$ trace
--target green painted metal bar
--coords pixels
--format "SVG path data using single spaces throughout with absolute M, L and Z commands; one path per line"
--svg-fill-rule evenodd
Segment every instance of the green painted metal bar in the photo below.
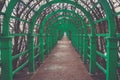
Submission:
M 34 60 L 34 36 L 31 35 L 33 34 L 29 34 L 28 39 L 28 46 L 29 52 L 29 56 L 28 60 L 29 58 L 28 62 L 29 72 L 34 72 L 35 71 L 35 67 L 34 63 L 35 65 Z
M 85 43 L 83 44 L 83 54 L 85 54 L 83 55 L 83 60 L 85 64 L 87 62 L 87 59 L 88 59 L 88 37 L 86 33 L 83 38 L 83 43 Z M 87 33 L 87 32 L 84 32 Z M 86 31 L 86 30 L 85 30 Z
M 88 49 L 90 49 L 90 46 L 88 46 Z
M 105 74 L 106 74 L 106 69 L 104 69 L 97 61 L 96 63 L 97 67 Z
M 90 39 L 90 73 L 93 74 L 96 72 L 96 37 L 91 36 Z
M 106 59 L 106 56 L 104 55 L 105 54 L 99 51 L 96 51 L 97 55 L 98 55 L 103 58 Z
M 96 24 L 97 24 L 103 21 L 106 21 L 108 19 L 106 17 L 95 21 L 93 22 Z M 87 24 L 87 26 L 90 26 L 90 24 Z
M 107 20 L 107 18 L 103 18 L 99 20 L 97 20 L 93 23 L 97 24 L 103 21 Z
M 110 35 L 107 33 L 105 34 L 96 34 L 97 37 L 106 37 Z M 89 37 L 93 35 L 92 34 L 88 34 Z
M 13 77 L 12 72 L 12 53 L 11 55 L 12 51 L 12 45 L 11 40 L 12 42 L 12 37 L 3 37 L 0 39 L 1 43 L 1 47 L 0 45 L 1 49 L 1 60 L 2 64 L 1 68 L 2 66 L 2 70 L 1 73 L 2 71 L 1 77 L 2 75 L 2 80 L 12 80 Z M 4 64 L 3 65 L 3 63 L 4 63 Z M 5 64 L 6 63 L 8 64 Z
M 83 31 L 81 30 L 80 35 L 81 33 L 80 37 L 80 41 L 81 45 L 80 44 L 81 48 L 81 52 L 80 50 L 81 55 L 83 58 L 84 59 L 86 55 L 84 55 L 83 50 L 83 45 L 84 47 L 83 40 Z M 80 28 L 82 29 L 84 28 Z
M 47 43 L 46 47 L 47 51 L 46 49 L 46 54 L 48 57 L 48 55 L 50 51 L 49 46 L 50 46 L 49 37 L 47 34 L 46 45 Z M 48 31 L 47 30 L 47 32 L 48 32 Z M 50 35 L 50 34 L 49 33 L 49 35 Z
M 34 56 L 34 60 L 35 59 L 39 57 L 39 54 L 38 54 Z
M 87 11 L 91 11 L 95 9 L 99 3 L 98 1 L 97 3 L 96 3 L 91 7 L 93 8 L 89 8 L 91 9 Z
M 120 15 L 120 12 L 113 13 L 115 14 L 113 15 L 117 16 Z
M 120 67 L 120 63 L 118 63 L 118 67 Z
M 4 12 L 0 12 L 0 15 L 5 15 L 5 13 Z
M 32 7 L 26 4 L 21 0 L 18 1 L 22 3 L 22 4 L 30 9 L 35 13 L 37 12 L 33 9 L 35 8 L 30 8 Z
M 12 16 L 10 17 L 16 20 L 22 21 L 26 23 L 29 23 L 29 21 L 19 18 L 19 17 Z
M 25 51 L 13 56 L 12 59 L 14 60 L 28 53 L 28 50 Z
M 113 80 L 113 79 L 117 80 L 117 71 L 116 73 L 117 69 L 117 56 L 118 58 L 117 54 L 118 50 L 117 52 L 117 39 L 115 38 L 109 38 L 105 39 L 107 40 L 107 46 L 106 44 L 107 54 L 107 70 L 106 77 L 107 79 L 105 80 Z M 114 54 L 113 55 L 113 53 L 114 53 Z M 111 70 L 112 70 L 112 71 L 111 72 Z M 113 77 L 113 75 L 114 75 L 114 76 Z
M 10 34 L 10 35 L 15 37 L 18 36 L 28 36 L 28 34 Z
M 88 58 L 90 59 L 90 54 L 88 54 Z
M 18 1 L 16 0 L 11 0 L 8 5 L 8 7 L 6 11 L 5 10 L 5 15 L 3 21 L 3 26 L 2 33 L 3 31 L 3 36 L 9 36 L 9 25 L 11 14 L 13 11 L 14 6 L 16 5 Z
M 117 39 L 115 38 L 116 36 L 116 27 L 114 19 L 114 14 L 111 12 L 113 12 L 111 8 L 110 7 L 109 2 L 108 4 L 107 0 L 104 0 L 104 3 L 103 0 L 99 0 L 99 1 L 103 7 L 104 11 L 105 11 L 108 22 L 108 27 L 109 35 L 107 39 L 106 37 L 107 43 L 106 47 L 107 49 L 107 64 L 106 62 L 107 68 L 106 66 L 107 71 L 106 76 L 106 80 L 117 80 L 117 57 L 118 53 L 117 48 Z
M 18 72 L 22 70 L 28 63 L 28 61 L 27 61 L 24 63 L 12 72 L 12 75 L 14 75 Z
M 13 37 L 20 36 L 28 36 L 28 34 L 10 34 L 10 36 L 15 36 Z M 41 34 L 32 34 L 32 36 L 39 36 Z
M 40 54 L 40 61 L 43 62 L 45 57 L 44 56 L 44 42 L 42 34 L 41 35 L 39 41 L 40 39 L 40 51 L 41 49 Z
M 1 55 L 2 63 L 8 63 L 6 64 L 2 64 L 1 69 L 2 67 L 2 80 L 13 80 L 12 69 L 12 38 L 9 37 L 9 25 L 11 14 L 13 11 L 14 6 L 17 4 L 17 0 L 11 0 L 8 5 L 6 10 L 5 13 L 3 20 L 3 25 L 2 23 L 3 28 L 2 31 L 1 46 L 2 46 L 1 51 Z
M 40 44 L 36 46 L 34 46 L 34 49 L 36 49 L 40 47 Z
M 109 2 L 108 4 L 107 0 L 104 1 L 104 2 L 101 0 L 99 0 L 100 4 L 102 5 L 104 10 L 106 14 L 106 17 L 108 21 L 108 23 L 109 35 L 110 37 L 115 36 L 116 36 L 116 28 L 114 18 L 114 14 L 113 16 L 112 9 L 110 7 Z
M 120 34 L 119 33 L 116 34 L 118 39 L 119 37 L 120 39 Z
M 105 34 L 96 34 L 96 36 L 101 37 L 106 37 L 110 34 L 107 33 Z M 91 36 L 91 35 L 90 34 L 90 36 Z

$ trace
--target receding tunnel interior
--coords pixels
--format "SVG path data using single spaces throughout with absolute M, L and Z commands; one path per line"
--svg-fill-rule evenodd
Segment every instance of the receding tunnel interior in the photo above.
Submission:
M 17 80 L 15 77 L 19 74 L 27 73 L 31 74 L 35 72 L 39 67 L 46 59 L 51 52 L 56 46 L 59 42 L 65 35 L 69 39 L 72 45 L 77 52 L 80 56 L 90 75 L 93 79 L 94 80 L 120 80 L 120 1 L 118 0 L 0 0 L 0 80 Z

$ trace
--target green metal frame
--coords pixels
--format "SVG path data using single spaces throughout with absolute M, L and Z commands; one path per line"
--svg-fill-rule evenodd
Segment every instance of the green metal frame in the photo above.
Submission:
M 57 28 L 54 28 L 55 30 L 52 29 L 52 31 L 54 35 L 55 30 L 63 29 L 62 28 L 59 23 L 60 21 L 64 23 L 64 19 L 61 19 L 62 20 L 56 21 L 55 23 L 57 24 L 54 24 L 55 26 L 54 27 L 57 27 Z M 69 29 L 71 29 L 71 31 L 73 31 L 76 32 L 79 29 L 75 28 L 75 27 L 69 26 L 70 28 Z M 53 25 L 51 27 L 53 28 Z M 51 32 L 51 29 L 50 32 Z M 58 22 L 58 23 L 57 23 Z M 65 26 L 65 25 L 64 25 Z M 75 29 L 74 28 L 75 28 Z M 78 32 L 79 32 L 79 31 Z
M 0 12 L 0 15 L 2 15 L 4 16 L 1 35 L 0 38 L 1 59 L 2 69 L 2 80 L 13 80 L 13 76 L 27 65 L 29 66 L 29 72 L 34 72 L 35 70 L 35 65 L 34 67 L 35 59 L 35 58 L 39 56 L 40 57 L 40 61 L 43 62 L 45 54 L 44 56 L 45 51 L 44 46 L 47 45 L 47 52 L 48 54 L 57 43 L 57 41 L 62 38 L 63 34 L 63 30 L 62 32 L 61 26 L 53 30 L 53 27 L 57 27 L 59 24 L 60 26 L 59 22 L 61 22 L 65 25 L 62 21 L 63 20 L 57 21 L 58 23 L 54 24 L 53 23 L 51 24 L 50 22 L 54 22 L 59 16 L 54 18 L 48 23 L 52 25 L 45 26 L 47 25 L 45 25 L 51 17 L 58 13 L 63 12 L 71 13 L 75 15 L 71 17 L 78 17 L 78 19 L 82 22 L 82 26 L 74 27 L 73 26 L 70 21 L 72 20 L 75 21 L 74 19 L 68 20 L 67 20 L 70 25 L 69 26 L 73 29 L 68 29 L 67 32 L 67 34 L 72 43 L 77 50 L 80 51 L 82 58 L 83 56 L 83 61 L 86 62 L 89 56 L 90 63 L 89 67 L 90 66 L 89 70 L 90 74 L 95 74 L 96 72 L 96 67 L 97 67 L 106 74 L 106 80 L 117 80 L 117 69 L 119 66 L 119 64 L 117 60 L 118 56 L 117 53 L 118 55 L 117 47 L 118 49 L 117 43 L 119 36 L 119 34 L 116 34 L 116 27 L 114 19 L 115 15 L 116 16 L 120 14 L 118 13 L 113 14 L 113 12 L 110 7 L 109 2 L 108 4 L 107 0 L 98 0 L 98 3 L 94 4 L 92 9 L 91 7 L 91 12 L 99 3 L 102 6 L 105 12 L 106 16 L 107 17 L 99 20 L 93 21 L 92 16 L 90 13 L 79 4 L 76 2 L 69 0 L 53 0 L 41 6 L 38 11 L 34 11 L 34 9 L 32 9 L 35 13 L 31 19 L 32 20 L 28 21 L 18 18 L 14 16 L 11 16 L 12 13 L 14 8 L 19 1 L 17 0 L 10 0 L 10 1 L 5 12 L 5 13 Z M 57 4 L 58 3 L 65 3 L 73 5 L 77 8 L 81 10 L 88 19 L 89 20 L 89 24 L 86 24 L 83 18 L 78 14 L 73 11 L 67 10 L 57 10 L 45 16 L 45 17 L 41 24 L 36 24 L 36 22 L 43 10 L 53 4 Z M 19 55 L 12 56 L 12 39 L 16 36 L 27 36 L 28 38 L 28 50 L 27 50 L 24 52 L 17 54 Z M 29 29 L 29 33 L 27 34 L 10 34 L 9 30 L 10 28 L 9 23 L 11 18 L 22 21 L 29 24 L 30 28 Z M 107 55 L 106 56 L 102 53 L 98 51 L 96 51 L 96 40 L 98 36 L 103 36 L 106 40 L 107 44 L 106 47 L 107 51 Z M 29 53 L 29 57 L 28 61 L 27 61 L 18 68 L 15 70 L 12 69 L 12 60 L 24 55 L 26 54 Z M 110 31 L 106 34 L 96 34 L 95 25 L 105 20 L 108 21 L 108 31 Z M 96 55 L 98 55 L 103 58 L 106 59 L 106 69 L 103 68 L 100 64 L 96 62 Z M 33 31 L 35 27 L 35 25 L 40 25 L 40 30 L 39 34 L 34 34 Z M 34 46 L 34 37 L 37 36 L 39 37 L 39 42 L 38 46 Z M 35 48 L 39 48 L 41 50 L 40 51 L 36 56 L 34 53 Z M 91 30 L 91 34 L 88 34 L 87 29 L 88 25 L 90 26 Z M 58 33 L 58 31 L 61 31 L 60 36 L 60 38 L 54 33 Z M 46 34 L 44 34 L 45 27 L 47 27 L 47 30 Z M 44 42 L 44 37 L 48 37 L 46 39 L 46 42 Z M 90 37 L 90 46 L 88 46 L 89 39 Z M 90 49 L 90 56 L 88 53 L 88 49 Z M 24 2 L 22 3 L 27 6 Z M 48 45 L 49 42 L 53 42 L 49 44 Z M 31 9 L 29 6 L 28 7 Z M 63 21 L 65 20 L 64 18 Z M 80 43 L 79 41 L 80 39 Z
M 52 19 L 49 23 L 51 23 L 51 24 L 49 24 L 49 26 L 51 25 L 52 27 L 51 28 L 50 27 L 46 27 L 49 28 L 48 30 L 50 30 L 51 29 L 54 32 L 54 29 L 56 30 L 56 28 L 53 28 L 54 25 L 57 25 L 55 24 L 57 20 L 58 21 L 57 18 L 62 17 L 63 15 L 60 15 L 61 16 L 55 17 L 55 19 Z M 72 18 L 71 16 L 67 16 Z M 52 22 L 54 22 L 53 24 Z M 58 25 L 60 25 L 59 23 Z M 55 21 L 52 21 L 55 20 Z M 64 15 L 65 16 L 65 15 Z M 74 19 L 74 18 L 73 19 Z M 60 20 L 59 21 L 60 21 Z M 47 22 L 47 21 L 46 21 Z M 62 23 L 61 23 L 62 24 Z M 60 28 L 60 27 L 59 27 Z M 62 29 L 62 28 L 61 29 Z M 48 32 L 48 31 L 47 31 Z M 50 33 L 49 34 L 50 34 Z
M 81 19 L 78 21 L 79 22 L 79 21 L 83 21 L 83 19 L 81 17 L 79 17 L 80 15 L 75 13 L 74 11 L 70 11 L 70 10 L 57 10 L 47 16 L 46 16 L 46 18 L 43 20 L 43 23 L 42 23 L 43 25 L 42 26 L 46 26 L 44 25 L 45 23 L 48 22 L 47 20 L 49 20 L 50 17 L 52 17 L 52 20 L 50 20 L 50 22 L 46 24 L 52 23 L 52 26 L 54 23 L 52 23 L 53 22 L 53 17 L 56 14 L 61 12 L 69 12 L 69 13 L 72 13 L 78 16 L 77 17 L 75 19 L 77 19 L 77 17 Z M 58 19 L 55 17 L 56 19 Z M 82 41 L 82 39 L 80 41 Z M 44 22 L 44 21 L 46 21 Z M 71 17 L 71 16 L 70 16 Z M 49 18 L 48 17 L 49 17 Z M 77 22 L 77 21 L 76 21 Z M 84 23 L 84 22 L 83 22 Z M 82 43 L 82 42 L 81 42 Z M 82 50 L 82 49 L 81 50 Z M 82 53 L 82 52 L 81 53 Z

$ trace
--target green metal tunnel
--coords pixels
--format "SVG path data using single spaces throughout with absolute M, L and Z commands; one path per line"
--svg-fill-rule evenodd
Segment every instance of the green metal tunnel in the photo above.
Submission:
M 58 40 L 63 39 L 62 38 L 65 32 L 71 41 L 74 47 L 80 54 L 84 63 L 89 62 L 89 73 L 94 75 L 97 71 L 97 68 L 102 71 L 105 75 L 106 76 L 106 80 L 118 80 L 118 76 L 117 71 L 120 67 L 120 63 L 118 59 L 118 55 L 119 51 L 118 52 L 120 36 L 119 30 L 117 33 L 117 27 L 115 17 L 119 16 L 120 12 L 114 12 L 111 8 L 110 2 L 107 0 L 92 0 L 93 2 L 90 6 L 89 8 L 82 3 L 80 2 L 84 0 L 47 0 L 43 3 L 44 0 L 30 1 L 26 2 L 23 0 L 9 0 L 8 4 L 5 10 L 0 12 L 1 21 L 0 42 L 0 49 L 1 57 L 0 63 L 1 71 L 1 80 L 13 80 L 14 75 L 24 68 L 24 67 L 28 66 L 28 69 L 30 73 L 35 72 L 35 63 L 37 59 L 40 63 L 45 60 L 45 56 L 48 56 L 50 52 L 56 45 L 58 41 Z M 99 8 L 101 8 L 102 12 L 105 16 L 102 16 L 104 17 L 98 19 L 93 16 L 93 12 Z M 104 39 L 105 43 L 105 52 L 103 51 L 98 48 L 100 45 L 98 39 L 100 38 Z M 102 33 L 98 32 L 98 28 L 99 28 L 98 24 L 103 24 L 105 23 L 103 30 L 105 29 L 107 31 Z M 24 58 L 24 62 L 19 65 L 20 66 L 14 67 L 14 63 L 21 58 Z M 102 66 L 97 60 L 98 56 L 104 60 L 105 60 L 105 66 Z M 22 46 L 18 44 L 23 44 L 21 49 L 17 51 L 14 46 L 15 45 L 18 47 Z M 24 17 L 19 16 L 19 14 L 15 13 L 15 9 L 17 13 L 24 13 Z M 22 7 L 21 8 L 16 6 L 20 5 Z M 18 28 L 21 31 L 17 31 Z M 22 27 L 17 27 L 17 26 L 21 26 Z M 24 43 L 25 43 L 27 44 L 25 46 Z M 19 39 L 21 40 L 19 43 Z M 99 13 L 100 15 L 100 12 L 96 12 Z M 22 30 L 25 29 L 25 31 Z

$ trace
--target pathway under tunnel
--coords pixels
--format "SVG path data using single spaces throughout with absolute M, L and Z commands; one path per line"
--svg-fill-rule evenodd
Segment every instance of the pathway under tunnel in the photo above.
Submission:
M 62 40 L 58 41 L 58 43 L 56 47 L 52 50 L 50 55 L 48 57 L 39 68 L 34 74 L 30 80 L 92 80 L 92 79 L 88 73 L 88 72 L 85 67 L 82 61 L 81 60 L 79 55 L 72 46 L 71 43 L 65 35 Z

